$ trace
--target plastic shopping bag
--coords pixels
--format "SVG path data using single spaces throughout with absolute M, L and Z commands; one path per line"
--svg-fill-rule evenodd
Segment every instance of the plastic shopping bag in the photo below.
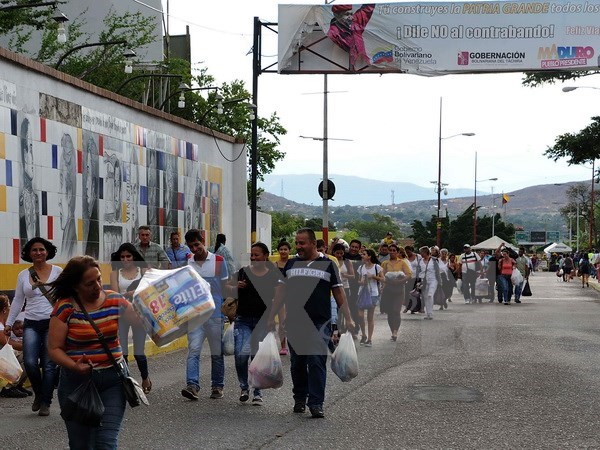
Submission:
M 257 389 L 261 389 L 278 388 L 282 386 L 283 382 L 283 372 L 281 360 L 279 354 L 275 332 L 270 332 L 259 344 L 259 348 L 248 369 L 248 382 L 251 387 Z
M 514 268 L 511 277 L 511 281 L 515 286 L 521 284 L 524 280 L 524 279 L 520 271 L 516 268 Z
M 95 427 L 100 426 L 105 409 L 101 398 L 91 377 L 79 385 L 67 398 L 61 409 L 61 417 L 67 421 L 75 421 L 82 425 L 86 426 Z
M 487 297 L 489 294 L 488 289 L 489 285 L 488 280 L 487 278 L 477 278 L 475 284 L 475 296 L 478 297 Z
M 170 342 L 203 324 L 213 313 L 215 309 L 215 304 L 212 297 L 209 283 L 205 280 L 191 267 L 186 266 L 175 270 L 163 270 L 151 269 L 145 273 L 133 297 L 133 306 L 140 318 L 149 336 L 158 346 L 162 346 Z
M 13 348 L 10 344 L 5 344 L 0 351 L 0 378 L 7 380 L 10 384 L 18 381 L 22 374 L 22 369 L 14 353 Z
M 456 286 L 459 293 L 462 294 L 462 278 L 461 280 L 460 278 L 456 280 Z
M 223 353 L 225 355 L 233 355 L 235 352 L 235 345 L 234 330 L 235 322 L 230 323 L 225 332 L 222 339 Z
M 331 356 L 331 370 L 339 377 L 341 381 L 346 382 L 350 381 L 358 375 L 358 359 L 354 341 L 350 332 L 346 332 L 340 337 L 338 346 Z
M 357 302 L 357 306 L 359 310 L 369 309 L 373 307 L 373 301 L 371 296 L 369 286 L 361 286 L 359 292 Z

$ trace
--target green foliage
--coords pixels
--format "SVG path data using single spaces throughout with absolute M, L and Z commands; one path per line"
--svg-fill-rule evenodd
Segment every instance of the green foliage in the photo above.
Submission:
M 595 116 L 592 123 L 578 133 L 566 133 L 556 138 L 555 145 L 547 149 L 544 154 L 555 161 L 561 158 L 567 158 L 568 165 L 585 163 L 600 158 L 600 117 Z
M 394 236 L 399 237 L 400 235 L 400 229 L 390 216 L 386 216 L 374 213 L 375 214 L 363 215 L 367 220 L 356 219 L 346 223 L 345 228 L 355 231 L 358 235 L 360 240 L 365 241 L 364 244 L 379 243 L 384 238 L 387 232 L 392 232 Z
M 315 231 L 322 231 L 323 227 L 323 222 L 322 218 L 318 218 L 317 217 L 306 220 L 304 227 L 309 228 Z M 330 220 L 328 223 L 328 230 L 331 231 L 336 231 L 336 229 L 334 225 Z
M 563 82 L 569 80 L 576 80 L 580 78 L 600 73 L 599 71 L 576 71 L 572 72 L 564 71 L 540 71 L 538 72 L 525 72 L 525 76 L 522 82 L 523 85 L 531 87 L 538 87 L 547 84 L 553 84 L 557 81 Z
M 16 30 L 21 30 L 25 27 L 31 27 L 38 30 L 44 28 L 52 16 L 53 10 L 49 5 L 45 7 L 29 7 L 0 12 L 0 33 L 7 34 Z M 0 7 L 16 5 L 26 5 L 33 2 L 30 0 L 0 0 Z
M 473 239 L 473 205 L 471 205 L 453 221 L 446 218 L 441 218 L 442 228 L 442 237 L 441 244 L 442 248 L 446 248 L 453 253 L 462 253 L 462 246 L 466 243 L 472 243 Z M 436 233 L 437 217 L 432 216 L 431 220 L 424 223 L 417 220 L 413 221 L 412 226 L 412 233 L 411 237 L 415 240 L 415 247 L 426 246 L 431 246 L 436 244 Z M 513 225 L 503 222 L 500 214 L 496 214 L 494 218 L 494 234 L 499 237 L 509 242 L 513 242 L 514 238 L 515 230 Z M 477 237 L 476 242 L 478 243 L 492 237 L 492 217 L 487 215 L 478 218 L 477 225 Z
M 279 241 L 283 239 L 288 241 L 293 245 L 296 230 L 304 227 L 304 218 L 299 216 L 290 214 L 285 212 L 273 212 L 270 213 L 272 221 L 272 243 L 271 248 L 275 250 Z

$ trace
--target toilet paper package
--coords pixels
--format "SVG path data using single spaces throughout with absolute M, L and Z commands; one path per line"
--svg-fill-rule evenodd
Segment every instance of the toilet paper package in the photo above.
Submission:
M 133 307 L 140 317 L 149 336 L 159 346 L 165 345 L 201 325 L 211 316 L 215 309 L 215 305 L 211 293 L 209 283 L 190 267 L 186 266 L 175 270 L 163 270 L 151 269 L 146 272 L 133 296 Z

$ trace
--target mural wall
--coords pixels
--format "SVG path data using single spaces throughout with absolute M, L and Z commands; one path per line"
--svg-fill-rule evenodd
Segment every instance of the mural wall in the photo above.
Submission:
M 65 262 L 74 254 L 88 254 L 106 262 L 121 243 L 136 241 L 138 225 L 148 224 L 151 228 L 154 241 L 166 245 L 171 231 L 185 232 L 189 227 L 204 230 L 209 244 L 222 228 L 222 169 L 200 161 L 198 145 L 135 124 L 123 119 L 57 97 L 47 92 L 37 92 L 0 79 L 0 203 L 1 243 L 0 264 L 19 264 L 20 247 L 31 237 L 41 236 L 50 240 L 59 248 L 56 262 Z

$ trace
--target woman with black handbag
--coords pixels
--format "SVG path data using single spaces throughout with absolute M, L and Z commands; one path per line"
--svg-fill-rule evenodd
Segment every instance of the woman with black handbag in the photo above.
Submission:
M 121 294 L 103 289 L 102 278 L 98 263 L 94 258 L 87 256 L 79 256 L 71 259 L 57 279 L 50 284 L 50 294 L 55 303 L 50 322 L 49 343 L 49 355 L 62 368 L 58 391 L 58 397 L 69 438 L 69 448 L 92 448 L 117 449 L 118 437 L 125 409 L 126 400 L 123 382 L 125 368 L 117 366 L 116 362 L 122 362 L 122 351 L 118 337 L 118 319 L 122 315 L 131 323 L 139 322 L 131 304 Z M 91 426 L 85 423 L 80 423 L 78 416 L 70 417 L 65 408 L 69 397 L 80 385 L 89 383 L 90 376 L 100 396 L 104 409 L 104 413 L 101 418 L 101 426 Z M 104 338 L 100 338 L 97 330 L 101 331 Z

